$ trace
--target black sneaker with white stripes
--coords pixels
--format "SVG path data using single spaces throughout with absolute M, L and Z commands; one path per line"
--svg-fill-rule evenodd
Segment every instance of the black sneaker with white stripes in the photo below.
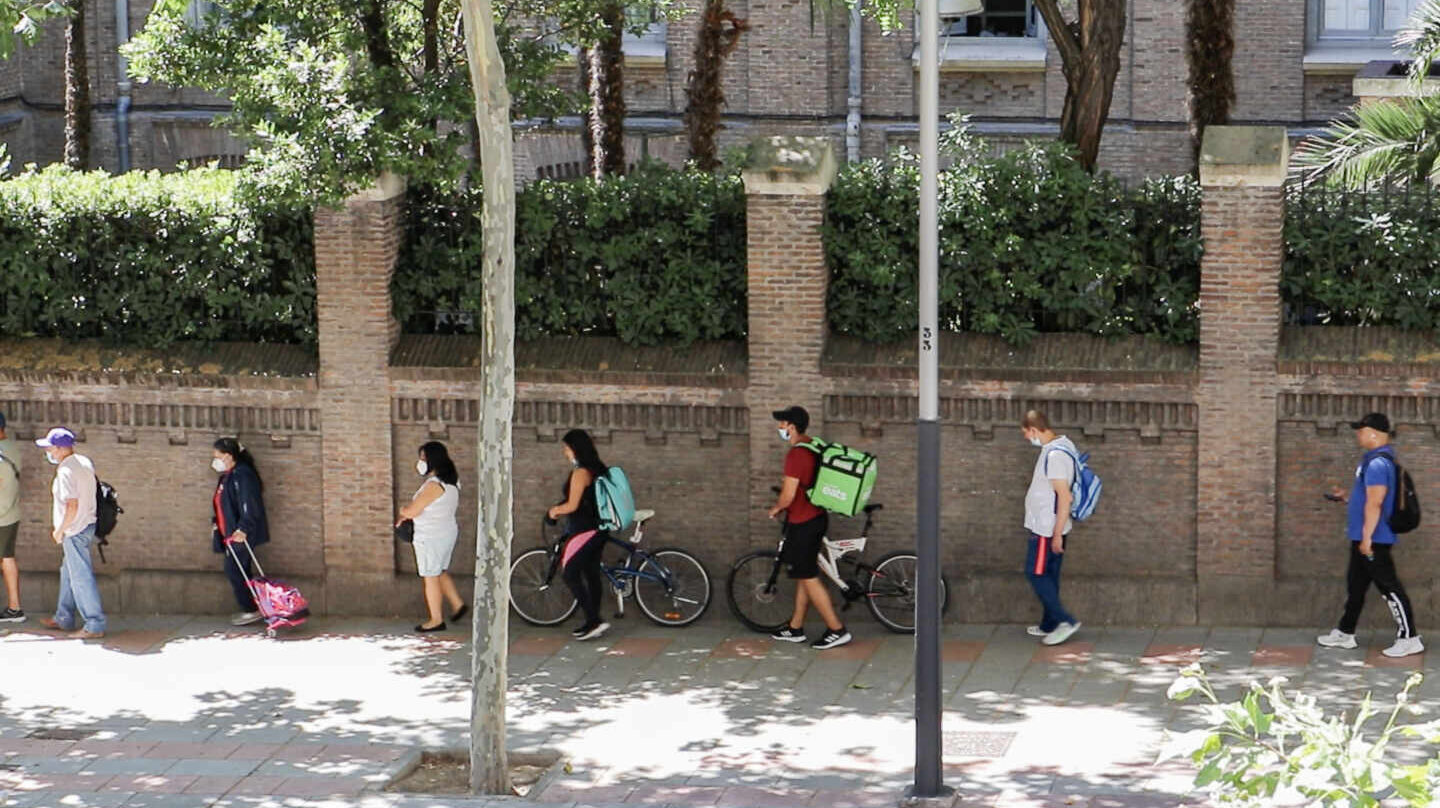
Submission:
M 797 643 L 804 643 L 808 638 L 802 629 L 796 629 L 786 625 L 771 635 L 771 639 L 778 641 Z
M 847 644 L 852 641 L 852 636 L 848 630 L 842 627 L 840 631 L 828 630 L 818 639 L 811 646 L 818 650 L 824 650 L 841 646 Z
M 0 612 L 0 622 L 23 622 L 27 619 L 23 610 L 7 608 Z

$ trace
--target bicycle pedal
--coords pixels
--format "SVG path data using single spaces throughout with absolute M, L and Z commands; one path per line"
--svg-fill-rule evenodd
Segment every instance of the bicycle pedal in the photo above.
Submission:
M 618 612 L 614 614 L 613 619 L 620 620 L 625 618 L 625 614 L 622 612 Z

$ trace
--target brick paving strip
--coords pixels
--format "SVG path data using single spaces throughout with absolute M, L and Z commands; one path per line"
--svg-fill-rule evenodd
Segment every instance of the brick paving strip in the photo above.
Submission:
M 909 779 L 903 739 L 909 728 L 911 641 L 864 625 L 851 645 L 826 654 L 707 624 L 672 633 L 622 625 L 601 643 L 574 643 L 556 630 L 518 629 L 512 639 L 511 740 L 520 749 L 558 748 L 572 763 L 533 800 L 496 797 L 432 798 L 383 792 L 383 786 L 414 763 L 421 749 L 463 744 L 468 649 L 459 641 L 414 644 L 388 623 L 315 634 L 309 642 L 335 644 L 333 653 L 380 654 L 375 639 L 398 648 L 346 674 L 361 679 L 401 664 L 412 667 L 370 701 L 337 695 L 318 710 L 300 709 L 298 693 L 316 682 L 300 681 L 286 701 L 245 711 L 241 697 L 227 693 L 233 706 L 188 722 L 140 716 L 58 721 L 62 706 L 26 703 L 0 718 L 0 808 L 164 808 L 276 806 L 287 808 L 491 808 L 542 805 L 648 805 L 783 808 L 802 805 L 859 808 L 893 805 Z M 1202 629 L 1090 629 L 1068 645 L 1048 649 L 1023 635 L 1023 627 L 957 626 L 943 644 L 947 692 L 945 780 L 959 789 L 954 806 L 1109 808 L 1170 808 L 1184 804 L 1192 773 L 1185 764 L 1152 765 L 1161 727 L 1184 727 L 1184 710 L 1166 702 L 1162 694 L 1178 667 L 1198 660 L 1228 685 L 1282 671 L 1352 702 L 1367 688 L 1388 699 L 1411 670 L 1428 670 L 1425 656 L 1392 661 L 1379 654 L 1383 635 L 1356 651 L 1333 654 L 1303 643 L 1302 632 Z M 116 631 L 106 644 L 49 646 L 75 655 L 112 654 L 114 664 L 152 660 L 197 637 L 208 643 L 255 642 L 254 638 L 204 622 L 199 629 L 182 620 L 165 630 Z M 439 741 L 419 741 L 423 728 L 389 700 L 429 688 L 436 703 L 454 704 Z M 1074 749 L 1080 735 L 1105 739 L 1118 753 L 1076 761 L 1056 748 Z M 306 637 L 247 647 L 247 653 L 303 654 Z M 335 672 L 297 667 L 295 676 L 315 676 L 323 693 Z M 381 741 L 386 723 L 400 725 L 414 737 Z M 0 632 L 0 653 L 36 649 L 32 644 L 5 644 L 12 631 Z M 1427 684 L 1422 704 L 1440 695 L 1440 688 Z M 188 699 L 214 691 L 193 687 Z M 349 720 L 367 709 L 380 716 Z

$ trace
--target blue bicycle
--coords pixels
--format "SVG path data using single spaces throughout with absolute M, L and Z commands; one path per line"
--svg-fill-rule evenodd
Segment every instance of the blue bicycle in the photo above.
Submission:
M 606 543 L 619 547 L 624 553 L 623 564 L 602 564 L 602 572 L 613 590 L 617 604 L 617 617 L 623 617 L 625 599 L 632 596 L 649 619 L 662 626 L 684 626 L 698 620 L 709 606 L 712 593 L 710 577 L 701 562 L 688 552 L 677 548 L 662 548 L 651 552 L 640 548 L 646 522 L 656 514 L 651 509 L 636 512 L 635 528 L 629 540 L 610 537 Z M 572 616 L 579 603 L 563 581 L 560 564 L 564 536 L 542 521 L 543 546 L 520 552 L 513 560 L 510 573 L 510 604 L 516 615 L 528 623 L 539 626 L 555 626 Z

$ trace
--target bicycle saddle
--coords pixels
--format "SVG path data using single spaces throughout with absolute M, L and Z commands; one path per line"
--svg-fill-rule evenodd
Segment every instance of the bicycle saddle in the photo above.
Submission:
M 863 513 L 869 514 L 883 509 L 883 504 L 877 504 L 872 504 L 866 505 L 863 509 Z
M 654 510 L 642 509 L 635 512 L 634 520 L 638 525 L 654 517 L 656 512 Z

